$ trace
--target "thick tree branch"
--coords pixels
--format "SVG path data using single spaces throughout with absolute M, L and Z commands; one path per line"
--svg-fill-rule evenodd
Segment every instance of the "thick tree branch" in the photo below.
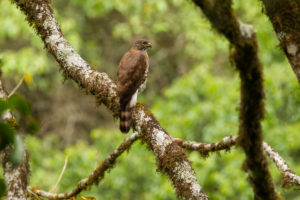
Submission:
M 284 52 L 290 63 L 300 85 L 300 1 L 296 0 L 261 0 L 264 5 L 264 10 L 266 14 L 269 18 L 280 42 L 280 46 Z
M 38 189 L 28 188 L 29 192 L 29 194 L 36 194 L 34 195 L 45 197 L 49 199 L 67 199 L 77 195 L 78 194 L 83 190 L 85 190 L 90 187 L 94 184 L 97 184 L 104 178 L 105 172 L 112 168 L 113 168 L 117 158 L 124 152 L 130 148 L 131 146 L 141 135 L 140 133 L 133 133 L 130 137 L 126 138 L 105 160 L 90 174 L 88 178 L 84 179 L 81 180 L 74 189 L 70 192 L 65 193 L 57 194 L 50 192 L 45 191 Z
M 171 179 L 176 189 L 177 194 L 185 199 L 208 199 L 208 198 L 197 182 L 195 175 L 190 162 L 181 147 L 174 142 L 171 136 L 169 136 L 152 115 L 150 111 L 146 109 L 139 103 L 135 110 L 133 117 L 135 122 L 135 126 L 138 131 L 142 131 L 147 133 L 142 135 L 142 138 L 154 152 L 157 158 L 158 164 L 158 169 L 163 172 L 166 172 Z M 141 116 L 145 120 L 138 120 Z
M 232 58 L 236 67 L 240 74 L 241 84 L 241 97 L 239 121 L 240 121 L 239 130 L 239 138 L 238 143 L 243 149 L 246 155 L 246 159 L 244 164 L 244 168 L 248 173 L 250 182 L 253 188 L 255 199 L 262 200 L 275 200 L 280 198 L 275 191 L 275 190 L 269 170 L 267 160 L 264 153 L 262 144 L 263 140 L 262 130 L 260 121 L 263 117 L 264 111 L 264 100 L 263 79 L 262 68 L 257 55 L 257 44 L 255 32 L 252 27 L 253 26 L 243 24 L 238 21 L 231 7 L 231 0 L 215 1 L 217 0 L 193 0 L 195 4 L 199 6 L 210 21 L 213 27 L 227 38 L 233 47 Z
M 186 141 L 182 139 L 178 138 L 173 138 L 174 141 L 182 147 L 188 150 L 193 151 L 197 151 L 202 155 L 206 155 L 211 152 L 214 152 L 224 150 L 229 150 L 231 147 L 236 145 L 238 138 L 237 136 L 225 136 L 221 141 L 214 143 L 209 144 L 190 141 Z M 292 171 L 286 163 L 284 159 L 275 151 L 272 148 L 272 147 L 265 142 L 263 142 L 263 149 L 264 151 L 274 163 L 281 173 L 282 177 L 282 183 L 283 187 L 288 187 L 293 186 L 299 188 L 300 184 L 300 176 L 299 176 Z
M 12 151 L 12 147 L 7 147 L 6 149 L 1 152 L 2 161 L 3 173 L 7 189 L 7 194 L 6 199 L 9 200 L 16 200 L 14 199 L 22 200 L 26 200 L 27 198 L 27 190 L 26 192 L 27 184 L 27 178 L 29 171 L 28 156 L 27 151 L 24 155 L 22 159 L 21 164 L 17 167 L 13 167 L 13 164 L 10 162 L 9 157 Z M 11 112 L 10 111 L 6 111 L 2 117 L 3 119 L 13 127 L 17 128 L 17 123 L 15 118 Z M 2 81 L 0 79 L 0 98 L 3 99 L 7 99 L 7 94 L 3 87 Z
M 14 3 L 24 12 L 29 22 L 35 29 L 43 41 L 47 50 L 51 53 L 60 65 L 66 77 L 72 79 L 79 85 L 87 90 L 91 94 L 95 95 L 99 103 L 105 104 L 112 112 L 116 118 L 119 113 L 119 107 L 118 98 L 116 92 L 116 86 L 107 74 L 98 72 L 92 69 L 75 51 L 63 36 L 59 26 L 53 15 L 52 9 L 49 5 L 49 1 L 43 0 L 15 0 Z M 186 199 L 208 199 L 204 192 L 196 180 L 194 172 L 188 159 L 182 148 L 176 144 L 150 113 L 144 109 L 142 105 L 136 107 L 133 118 L 136 130 L 143 133 L 143 139 L 155 154 L 159 164 L 159 168 L 163 172 L 167 174 L 172 181 L 176 189 L 178 195 Z

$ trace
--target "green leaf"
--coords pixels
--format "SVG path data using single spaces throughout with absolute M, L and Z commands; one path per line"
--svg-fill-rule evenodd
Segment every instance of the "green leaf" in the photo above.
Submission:
M 2 56 L 0 54 L 0 70 L 2 68 L 4 64 L 4 60 Z
M 28 119 L 27 131 L 31 133 L 35 133 L 39 131 L 40 129 L 39 123 L 34 119 L 32 117 L 29 121 Z
M 14 142 L 14 138 L 15 132 L 13 128 L 7 124 L 3 123 L 0 123 L 0 150 L 4 149 L 7 145 L 12 144 Z
M 4 196 L 5 195 L 6 187 L 5 183 L 3 179 L 0 179 L 0 198 Z
M 8 99 L 8 103 L 10 108 L 14 110 L 15 110 L 15 109 L 19 111 L 22 115 L 27 116 L 30 114 L 31 110 L 30 105 L 26 99 L 20 95 L 14 94 L 16 95 L 14 95 Z
M 2 113 L 9 108 L 9 106 L 7 102 L 8 101 L 6 101 L 2 99 L 0 99 L 0 113 Z

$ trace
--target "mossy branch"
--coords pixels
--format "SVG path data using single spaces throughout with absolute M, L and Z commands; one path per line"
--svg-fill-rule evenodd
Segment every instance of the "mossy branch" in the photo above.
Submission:
M 240 120 L 239 131 L 239 140 L 237 141 L 238 145 L 242 147 L 246 155 L 246 159 L 244 163 L 244 169 L 247 173 L 254 192 L 255 199 L 260 200 L 275 200 L 280 198 L 276 192 L 269 170 L 267 160 L 263 150 L 262 144 L 263 140 L 262 130 L 260 121 L 263 117 L 264 113 L 264 100 L 263 77 L 261 64 L 258 58 L 257 51 L 257 44 L 255 32 L 251 26 L 240 23 L 237 19 L 234 12 L 231 7 L 231 0 L 224 0 L 220 1 L 214 0 L 192 0 L 196 5 L 200 7 L 205 15 L 211 23 L 213 28 L 228 39 L 232 47 L 232 59 L 240 75 L 241 83 L 241 92 L 239 122 Z
M 174 141 L 182 147 L 190 151 L 197 151 L 203 156 L 207 156 L 209 153 L 224 150 L 226 151 L 231 149 L 231 147 L 236 146 L 238 138 L 237 136 L 226 136 L 218 142 L 214 143 L 202 143 L 190 141 L 186 141 L 182 139 L 178 138 L 173 138 Z M 265 142 L 263 142 L 263 149 L 265 153 L 274 163 L 280 172 L 282 177 L 282 186 L 285 187 L 294 187 L 299 190 L 300 184 L 300 176 L 299 176 L 294 172 L 290 169 L 285 160 L 269 145 Z
M 288 59 L 295 74 L 297 78 L 299 85 L 300 83 L 300 0 L 262 0 L 264 7 L 264 12 L 269 18 L 277 35 L 277 37 L 280 42 L 280 46 L 283 51 Z
M 60 65 L 65 77 L 71 79 L 88 92 L 96 97 L 99 104 L 102 103 L 112 112 L 113 116 L 117 117 L 119 113 L 120 108 L 116 91 L 116 86 L 106 73 L 97 72 L 82 59 L 63 36 L 59 25 L 54 16 L 48 1 L 42 0 L 12 0 L 23 12 L 26 16 L 28 21 L 35 29 L 37 33 L 45 44 L 45 48 L 49 51 Z M 194 171 L 189 160 L 181 147 L 176 144 L 168 134 L 160 125 L 151 114 L 141 106 L 137 106 L 134 110 L 133 117 L 134 129 L 143 134 L 142 140 L 147 143 L 150 148 L 155 154 L 159 164 L 159 168 L 162 172 L 167 174 L 176 189 L 178 195 L 184 199 L 208 199 L 205 193 L 197 182 Z M 174 158 L 175 154 L 179 157 Z M 164 159 L 168 161 L 167 163 Z
M 225 136 L 221 141 L 214 143 L 209 144 L 205 143 L 194 142 L 190 141 L 186 141 L 182 139 L 178 138 L 173 138 L 173 139 L 177 144 L 186 149 L 190 151 L 198 151 L 201 155 L 205 157 L 209 155 L 209 153 L 213 152 L 217 152 L 223 150 L 229 150 L 232 146 L 236 145 L 237 137 L 238 136 Z

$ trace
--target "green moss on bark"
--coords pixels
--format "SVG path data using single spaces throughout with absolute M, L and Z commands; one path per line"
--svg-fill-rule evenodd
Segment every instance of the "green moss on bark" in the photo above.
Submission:
M 286 55 L 300 84 L 300 24 L 300 0 L 261 0 L 264 6 L 263 10 L 269 18 L 280 42 L 280 46 Z
M 241 81 L 241 96 L 239 120 L 239 135 L 238 145 L 242 147 L 246 155 L 246 159 L 243 168 L 248 172 L 250 184 L 252 185 L 254 191 L 255 199 L 262 200 L 272 200 L 281 199 L 275 191 L 274 185 L 271 178 L 266 158 L 263 152 L 262 145 L 263 140 L 262 129 L 260 122 L 264 115 L 264 99 L 263 78 L 262 67 L 257 55 L 257 43 L 254 31 L 246 25 L 241 24 L 237 19 L 231 7 L 231 0 L 224 0 L 220 1 L 212 0 L 193 0 L 202 10 L 205 15 L 210 21 L 214 29 L 215 29 L 229 40 L 231 48 L 231 60 L 239 72 Z

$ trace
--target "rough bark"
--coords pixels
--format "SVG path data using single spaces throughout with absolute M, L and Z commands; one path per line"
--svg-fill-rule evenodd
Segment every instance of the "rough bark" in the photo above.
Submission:
M 300 85 L 300 1 L 296 0 L 261 0 L 264 5 L 264 10 L 266 14 L 269 18 L 277 35 L 277 37 L 280 42 L 280 47 L 284 52 L 290 63 Z
M 27 179 L 29 172 L 28 155 L 26 152 L 21 163 L 18 167 L 15 168 L 9 160 L 9 156 L 11 152 L 11 151 L 10 147 L 2 152 L 2 163 L 4 179 L 6 184 L 7 196 L 4 198 L 7 200 L 26 200 L 27 198 L 27 183 L 28 183 Z
M 24 13 L 27 17 L 28 22 L 33 26 L 43 41 L 47 50 L 51 53 L 60 65 L 64 73 L 65 77 L 74 80 L 80 86 L 86 89 L 88 93 L 95 95 L 99 104 L 102 103 L 110 110 L 116 118 L 119 113 L 119 107 L 118 98 L 116 92 L 116 86 L 107 74 L 98 72 L 92 69 L 75 51 L 63 36 L 59 25 L 55 19 L 51 8 L 48 1 L 42 0 L 15 0 L 14 2 Z M 150 113 L 141 106 L 137 106 L 134 112 L 133 120 L 135 125 L 134 128 L 143 134 L 142 138 L 154 152 L 158 161 L 160 170 L 167 174 L 172 181 L 176 189 L 178 195 L 185 199 L 208 199 L 196 180 L 194 171 L 182 148 L 175 143 L 168 134 L 159 124 Z M 180 155 L 176 158 L 173 158 L 174 155 Z
M 4 178 L 6 185 L 7 195 L 4 199 L 11 200 L 26 200 L 27 198 L 27 183 L 28 183 L 27 179 L 29 172 L 28 155 L 26 152 L 24 155 L 20 165 L 17 167 L 13 167 L 13 164 L 10 162 L 9 157 L 12 151 L 11 147 L 7 147 L 6 149 L 1 152 L 2 161 L 3 173 Z M 17 125 L 16 119 L 10 111 L 6 111 L 2 117 L 2 118 L 13 127 L 16 127 Z M 7 94 L 4 89 L 3 86 L 1 79 L 0 82 L 0 97 L 1 99 L 5 99 L 7 98 Z
M 263 140 L 262 130 L 260 122 L 264 114 L 264 99 L 263 80 L 262 67 L 257 55 L 257 44 L 255 32 L 252 27 L 253 26 L 243 24 L 238 21 L 231 7 L 231 0 L 215 1 L 217 0 L 193 0 L 195 4 L 199 6 L 214 28 L 228 39 L 233 48 L 232 53 L 232 59 L 240 75 L 241 83 L 241 96 L 239 122 L 239 136 L 238 145 L 242 147 L 246 155 L 246 159 L 244 163 L 244 170 L 248 172 L 248 176 L 254 192 L 255 199 L 262 200 L 275 200 L 280 198 L 275 191 L 275 188 L 270 174 L 266 157 L 264 153 L 262 144 Z
M 231 147 L 235 145 L 236 145 L 237 136 L 225 136 L 221 141 L 214 143 L 209 144 L 203 143 L 194 142 L 186 141 L 182 139 L 178 138 L 173 138 L 173 139 L 177 144 L 186 149 L 192 151 L 197 151 L 203 156 L 208 156 L 208 154 L 212 152 L 216 152 L 222 150 L 230 150 Z
M 292 186 L 299 189 L 300 185 L 300 176 L 299 176 L 289 168 L 289 167 L 285 161 L 277 152 L 273 150 L 273 148 L 266 143 L 264 141 L 263 146 L 263 148 L 266 153 L 272 160 L 275 164 L 281 173 L 282 175 L 282 183 L 283 187 L 290 187 Z

